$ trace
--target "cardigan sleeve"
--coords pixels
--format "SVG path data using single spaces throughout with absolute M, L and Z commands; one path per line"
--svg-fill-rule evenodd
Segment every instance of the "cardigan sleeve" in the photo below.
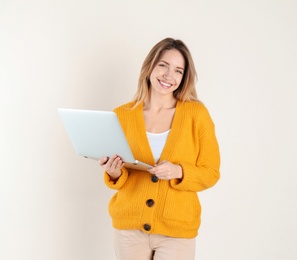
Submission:
M 121 169 L 122 173 L 121 176 L 115 181 L 106 173 L 108 172 L 104 172 L 104 181 L 107 187 L 112 188 L 110 189 L 118 190 L 124 185 L 127 180 L 129 175 L 128 170 L 128 169 L 124 167 Z M 130 103 L 123 105 L 114 109 L 113 112 L 115 112 L 117 114 L 118 118 L 123 109 L 123 107 L 129 107 L 133 106 L 131 104 L 133 103 Z M 122 127 L 124 126 L 121 123 Z
M 220 168 L 220 159 L 219 148 L 215 133 L 215 127 L 211 118 L 207 110 L 205 109 L 201 116 L 202 118 L 198 132 L 199 152 L 197 156 L 196 164 L 192 164 L 183 162 L 178 162 L 179 165 L 181 165 L 183 172 L 183 176 L 182 180 L 174 179 L 170 181 L 171 187 L 178 190 L 185 191 L 192 191 L 197 192 L 202 191 L 213 186 L 217 182 L 220 177 L 219 166 Z
M 125 183 L 128 178 L 128 172 L 127 168 L 123 167 L 121 170 L 122 172 L 121 176 L 115 181 L 106 173 L 108 172 L 104 172 L 104 181 L 107 187 L 111 188 L 112 189 L 117 190 L 121 188 Z

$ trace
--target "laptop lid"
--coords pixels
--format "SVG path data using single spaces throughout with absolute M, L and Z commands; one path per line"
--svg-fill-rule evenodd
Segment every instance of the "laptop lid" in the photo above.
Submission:
M 75 151 L 78 155 L 97 160 L 106 156 L 110 157 L 116 154 L 120 156 L 125 163 L 125 167 L 138 169 L 141 170 L 146 170 L 152 166 L 135 160 L 116 114 L 111 111 L 102 111 L 88 110 L 74 109 L 58 108 L 59 113 Z

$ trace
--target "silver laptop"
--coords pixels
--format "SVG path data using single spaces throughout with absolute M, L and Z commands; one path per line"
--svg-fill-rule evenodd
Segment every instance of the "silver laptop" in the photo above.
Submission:
M 116 155 L 120 156 L 125 163 L 125 167 L 142 170 L 146 170 L 153 167 L 145 163 L 141 162 L 134 158 L 119 121 L 116 114 L 110 111 L 98 111 L 74 109 L 58 108 L 58 111 L 74 148 L 74 149 L 78 155 L 97 160 L 105 156 L 110 157 L 116 154 Z

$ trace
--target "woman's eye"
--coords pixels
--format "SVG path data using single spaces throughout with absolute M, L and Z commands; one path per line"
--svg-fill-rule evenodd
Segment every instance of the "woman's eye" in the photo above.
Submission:
M 164 67 L 165 67 L 165 64 L 161 63 L 160 62 L 159 66 Z
M 183 75 L 183 71 L 179 70 L 176 71 L 181 74 L 182 75 Z

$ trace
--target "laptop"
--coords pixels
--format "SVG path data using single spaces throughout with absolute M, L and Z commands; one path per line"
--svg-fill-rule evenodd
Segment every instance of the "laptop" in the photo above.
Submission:
M 146 170 L 153 167 L 134 158 L 119 121 L 115 112 L 109 111 L 104 111 L 86 110 L 76 109 L 58 108 L 58 111 L 64 126 L 76 153 L 82 157 L 98 160 L 105 156 L 110 157 L 116 154 L 121 157 L 125 164 L 125 167 L 140 170 Z

